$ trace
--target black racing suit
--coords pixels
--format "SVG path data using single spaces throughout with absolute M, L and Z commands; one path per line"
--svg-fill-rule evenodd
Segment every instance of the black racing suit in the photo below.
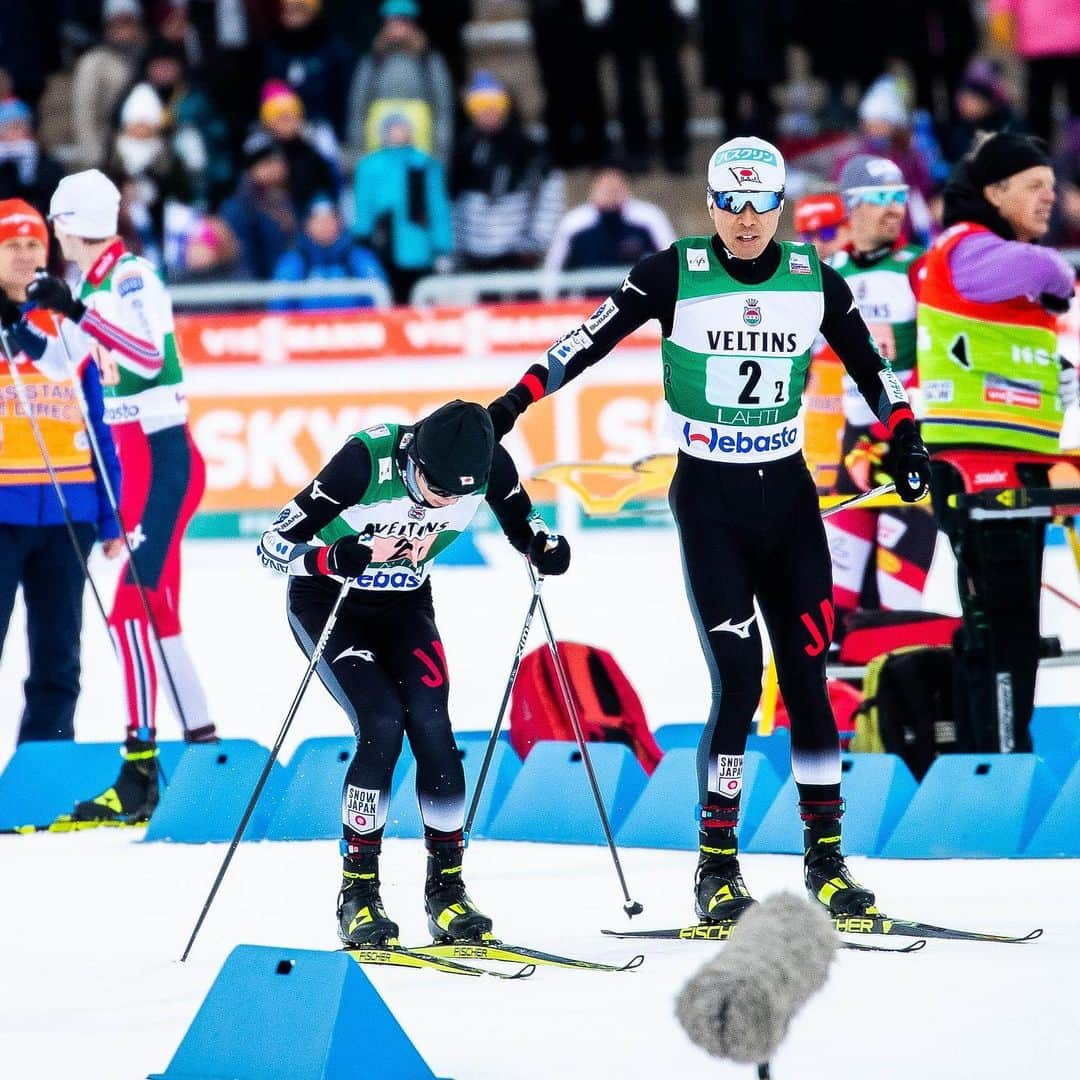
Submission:
M 356 734 L 357 748 L 346 775 L 345 791 L 357 791 L 357 828 L 351 827 L 343 804 L 343 837 L 347 850 L 379 842 L 385 824 L 393 772 L 406 735 L 416 760 L 418 800 L 428 839 L 459 836 L 463 825 L 465 780 L 448 713 L 449 676 L 443 646 L 434 616 L 430 578 L 413 591 L 381 592 L 353 589 L 347 594 L 316 670 L 326 688 L 345 711 Z M 361 501 L 371 479 L 372 463 L 368 449 L 358 439 L 350 439 L 293 501 L 304 518 L 277 533 L 291 543 L 307 543 L 346 507 Z M 486 500 L 511 543 L 523 553 L 534 535 L 528 521 L 532 506 L 508 452 L 496 445 Z M 288 609 L 290 626 L 297 642 L 310 659 L 340 590 L 339 582 L 324 575 L 289 578 Z
M 737 818 L 746 740 L 761 693 L 762 644 L 753 604 L 758 600 L 776 661 L 779 684 L 790 716 L 793 772 L 802 802 L 839 806 L 840 766 L 838 734 L 826 687 L 826 661 L 834 623 L 830 558 L 815 487 L 801 452 L 769 463 L 741 464 L 703 460 L 680 452 L 669 498 L 680 539 L 688 598 L 712 681 L 712 706 L 698 752 L 698 785 L 703 824 L 734 824 Z M 665 336 L 671 335 L 679 272 L 675 247 L 639 261 L 622 285 L 573 336 L 578 350 L 565 364 L 556 359 L 557 345 L 506 394 L 518 412 L 582 373 L 646 320 L 657 318 Z M 912 413 L 906 404 L 889 403 L 878 374 L 887 369 L 855 304 L 849 286 L 835 270 L 822 265 L 824 311 L 820 329 L 875 412 L 890 429 Z M 781 249 L 774 241 L 757 260 L 735 259 L 714 236 L 711 242 L 727 273 L 743 284 L 760 285 L 779 269 Z

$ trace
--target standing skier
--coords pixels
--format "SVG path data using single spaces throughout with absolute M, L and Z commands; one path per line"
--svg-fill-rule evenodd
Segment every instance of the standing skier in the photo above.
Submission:
M 831 256 L 828 264 L 846 279 L 879 350 L 906 389 L 914 383 L 916 355 L 916 302 L 914 284 L 924 249 L 906 241 L 902 233 L 909 191 L 898 165 L 886 158 L 859 154 L 846 163 L 838 181 L 847 208 L 851 237 L 849 245 Z M 920 507 L 877 509 L 858 507 L 833 516 L 826 527 L 832 559 L 837 629 L 844 629 L 844 616 L 856 609 L 922 609 L 922 597 L 936 547 L 937 526 L 931 512 Z M 894 478 L 886 428 L 863 399 L 855 380 L 849 374 L 843 379 L 845 421 L 836 493 L 852 495 Z
M 584 324 L 555 343 L 518 383 L 489 406 L 496 432 L 502 437 L 526 408 L 580 374 L 651 317 L 662 324 L 663 391 L 679 428 L 679 455 L 669 499 L 680 538 L 688 596 L 712 681 L 712 709 L 699 746 L 700 853 L 695 882 L 696 912 L 707 921 L 735 918 L 753 901 L 739 871 L 736 833 L 746 740 L 761 691 L 762 645 L 753 603 L 760 603 L 791 721 L 792 765 L 804 827 L 805 881 L 808 892 L 835 915 L 871 910 L 875 895 L 852 879 L 841 850 L 841 767 L 837 729 L 826 689 L 826 658 L 834 621 L 830 560 L 815 487 L 803 457 L 802 395 L 815 336 L 820 330 L 891 437 L 903 499 L 914 502 L 926 492 L 930 467 L 903 386 L 875 348 L 847 283 L 806 244 L 773 241 L 783 204 L 785 168 L 780 151 L 761 139 L 740 136 L 719 146 L 709 161 L 707 200 L 716 235 L 685 238 L 641 261 Z
M 164 667 L 171 705 L 184 722 L 187 741 L 215 741 L 205 694 L 181 634 L 180 615 L 180 541 L 205 489 L 205 465 L 189 431 L 180 358 L 175 339 L 171 301 L 154 268 L 143 259 L 126 251 L 117 233 L 120 192 L 98 169 L 65 176 L 52 196 L 49 213 L 63 255 L 82 271 L 76 299 L 63 279 L 42 273 L 27 288 L 29 302 L 64 316 L 74 328 L 81 348 L 74 350 L 51 338 L 48 345 L 63 366 L 92 355 L 102 373 L 106 420 L 111 426 L 122 470 L 119 512 L 135 562 L 122 570 L 109 621 L 114 647 L 121 662 L 127 719 L 124 761 L 116 781 L 102 793 L 76 804 L 71 817 L 84 823 L 133 824 L 149 819 L 159 798 L 156 733 L 156 702 L 159 671 Z
M 425 903 L 430 931 L 436 939 L 480 939 L 491 932 L 492 923 L 468 897 L 462 876 L 465 781 L 448 714 L 448 674 L 443 646 L 434 618 L 429 566 L 464 531 L 485 499 L 513 546 L 529 556 L 539 575 L 565 573 L 571 555 L 566 539 L 548 534 L 521 485 L 510 455 L 496 444 L 488 412 L 478 404 L 454 400 L 413 425 L 379 424 L 351 436 L 305 489 L 286 505 L 257 548 L 263 565 L 288 576 L 288 617 L 295 640 L 310 659 L 345 578 L 352 584 L 316 669 L 322 681 L 350 719 L 358 744 L 342 792 L 343 878 L 338 904 L 339 936 L 349 946 L 384 944 L 397 938 L 398 926 L 388 918 L 380 897 L 378 863 L 393 771 L 406 734 L 417 762 L 417 789 L 428 855 Z

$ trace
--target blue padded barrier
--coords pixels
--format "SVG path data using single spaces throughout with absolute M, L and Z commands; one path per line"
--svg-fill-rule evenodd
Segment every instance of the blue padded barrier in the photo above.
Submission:
M 662 751 L 666 752 L 670 750 L 697 747 L 704 727 L 702 723 L 670 723 L 661 726 L 652 732 L 654 739 Z
M 435 1080 L 432 1072 L 359 965 L 344 953 L 239 945 L 231 951 L 165 1071 L 148 1080 L 268 1080 L 279 1077 L 294 1080 L 352 1080 L 359 1075 L 410 1080 Z
M 231 840 L 268 758 L 269 749 L 249 739 L 227 739 L 215 744 L 190 746 L 177 767 L 147 828 L 146 841 L 170 840 L 179 842 L 198 843 Z M 282 766 L 276 761 L 244 834 L 244 840 L 261 839 L 279 801 L 284 773 Z
M 696 750 L 684 747 L 668 750 L 647 783 L 644 791 L 619 829 L 616 838 L 621 845 L 697 851 L 698 845 L 698 790 L 696 770 Z M 772 802 L 781 785 L 780 780 L 762 753 L 750 752 L 745 755 L 740 819 L 744 828 L 755 829 Z
M 575 743 L 544 740 L 533 745 L 501 807 L 487 826 L 486 834 L 489 839 L 598 844 L 606 843 L 584 765 Z M 617 831 L 645 786 L 646 774 L 628 746 L 611 743 L 589 743 L 589 750 L 601 795 L 613 834 Z
M 1039 706 L 1035 708 L 1030 726 L 1034 752 L 1063 780 L 1068 777 L 1080 759 L 1080 705 Z
M 122 763 L 120 742 L 78 742 L 60 740 L 24 743 L 19 745 L 0 776 L 0 828 L 8 829 L 21 825 L 47 825 L 61 814 L 70 813 L 76 802 L 92 798 L 104 791 L 117 779 Z M 159 743 L 159 759 L 163 776 L 171 781 L 187 745 L 181 741 L 164 741 Z
M 351 735 L 307 738 L 296 747 L 284 778 L 284 786 L 279 803 L 266 828 L 265 838 L 272 840 L 340 839 L 342 832 L 342 790 L 346 773 L 356 749 L 356 741 Z M 411 749 L 406 739 L 393 774 L 391 792 L 396 793 L 413 762 Z
M 1030 841 L 1023 851 L 1024 857 L 1080 857 L 1080 763 L 1077 763 L 1051 805 L 1044 818 L 1035 831 Z
M 510 745 L 501 741 L 496 743 L 471 833 L 472 838 L 486 836 L 486 825 L 505 799 L 522 767 L 520 759 Z M 414 762 L 392 797 L 384 835 L 391 837 L 423 837 L 424 829 L 416 794 L 416 767 Z M 488 743 L 477 740 L 461 740 L 458 745 L 465 774 L 466 789 L 465 808 L 467 813 Z
M 847 807 L 842 820 L 843 849 L 846 854 L 876 854 L 889 837 L 915 793 L 917 785 L 907 766 L 896 754 L 843 754 L 842 759 L 842 793 Z M 798 794 L 794 779 L 789 777 L 777 795 L 758 829 L 752 834 L 744 832 L 741 847 L 746 852 L 803 854 L 803 826 L 798 813 Z
M 1058 786 L 1052 771 L 1034 754 L 941 755 L 935 759 L 891 837 L 880 851 L 883 856 L 900 858 L 1007 857 L 1019 855 L 1048 810 Z

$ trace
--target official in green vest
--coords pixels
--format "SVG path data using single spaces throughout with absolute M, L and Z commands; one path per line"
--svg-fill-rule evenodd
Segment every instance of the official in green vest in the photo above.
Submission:
M 466 528 L 485 501 L 513 546 L 527 555 L 540 575 L 558 575 L 567 570 L 571 551 L 564 537 L 549 535 L 522 486 L 511 457 L 495 440 L 489 415 L 481 405 L 454 400 L 413 425 L 378 424 L 355 434 L 284 508 L 260 542 L 257 553 L 266 567 L 288 576 L 288 613 L 294 639 L 310 659 L 343 583 L 352 583 L 315 671 L 348 717 L 358 740 L 342 789 L 343 877 L 338 903 L 339 936 L 348 947 L 394 944 L 399 931 L 382 904 L 378 866 L 394 768 L 407 735 L 416 761 L 416 786 L 428 854 L 425 902 L 430 932 L 438 940 L 482 940 L 491 933 L 492 922 L 467 896 L 462 875 L 465 780 L 448 713 L 449 672 L 434 614 L 429 573 L 432 563 Z
M 1058 355 L 1058 318 L 1068 310 L 1075 290 L 1076 271 L 1059 253 L 1038 243 L 1046 235 L 1055 198 L 1055 178 L 1050 158 L 1039 139 L 999 132 L 978 143 L 951 175 L 944 194 L 944 230 L 928 251 L 918 295 L 918 376 L 925 403 L 924 437 L 934 453 L 969 449 L 974 484 L 997 475 L 1000 485 L 1017 456 L 1035 459 L 1016 468 L 1021 483 L 1045 488 L 1068 401 L 1076 399 L 1076 370 Z M 1040 649 L 1039 615 L 1045 519 L 971 520 L 963 510 L 948 506 L 949 496 L 965 491 L 965 480 L 955 466 L 936 458 L 933 464 L 933 506 L 956 554 L 964 627 L 954 643 L 958 666 L 956 711 L 961 742 L 978 751 L 1031 751 L 1029 730 Z
M 926 494 L 930 463 L 916 428 L 904 386 L 877 350 L 845 279 L 821 262 L 812 244 L 775 241 L 784 200 L 785 166 L 778 148 L 756 137 L 729 139 L 710 156 L 707 173 L 707 207 L 714 233 L 685 238 L 637 263 L 621 285 L 582 325 L 556 342 L 516 385 L 489 405 L 497 435 L 505 434 L 524 410 L 586 371 L 632 331 L 654 317 L 662 329 L 660 376 L 680 446 L 669 500 L 680 537 L 687 594 L 712 682 L 712 702 L 698 752 L 700 851 L 694 886 L 696 914 L 710 923 L 734 919 L 753 901 L 739 870 L 737 832 L 746 740 L 761 693 L 762 641 L 753 605 L 761 606 L 791 723 L 792 763 L 804 823 L 805 883 L 809 894 L 835 915 L 874 912 L 874 894 L 852 878 L 841 850 L 841 769 L 838 734 L 826 687 L 826 659 L 834 628 L 830 558 L 815 485 L 803 456 L 803 393 L 815 338 L 820 333 L 836 352 L 874 415 L 890 434 L 902 498 L 913 501 Z

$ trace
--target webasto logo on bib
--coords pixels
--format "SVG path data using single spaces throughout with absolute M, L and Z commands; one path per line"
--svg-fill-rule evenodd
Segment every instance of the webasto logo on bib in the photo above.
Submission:
M 732 434 L 722 433 L 720 429 L 710 426 L 704 431 L 698 429 L 688 422 L 682 431 L 687 446 L 701 445 L 710 453 L 733 455 L 767 454 L 794 447 L 798 444 L 799 430 L 795 425 L 785 427 L 778 431 L 754 435 L 738 430 Z

